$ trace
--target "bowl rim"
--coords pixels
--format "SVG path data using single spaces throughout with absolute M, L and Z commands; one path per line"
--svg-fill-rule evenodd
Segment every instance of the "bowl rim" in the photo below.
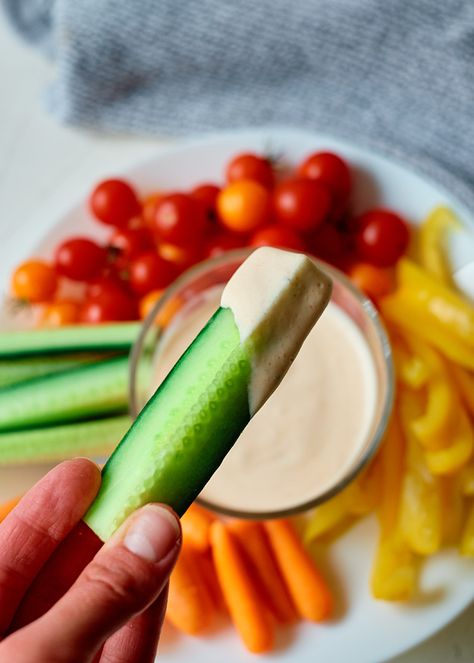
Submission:
M 387 331 L 377 310 L 372 302 L 345 274 L 335 267 L 309 254 L 309 256 L 319 268 L 329 273 L 330 277 L 344 287 L 356 299 L 365 315 L 373 326 L 376 338 L 379 343 L 386 374 L 385 396 L 377 423 L 370 442 L 347 473 L 333 486 L 317 496 L 296 505 L 282 509 L 258 511 L 248 511 L 224 506 L 197 496 L 196 502 L 208 509 L 226 516 L 242 519 L 264 520 L 298 515 L 327 501 L 348 486 L 370 461 L 378 450 L 388 426 L 394 403 L 395 389 L 395 376 L 392 351 Z M 137 373 L 146 338 L 157 317 L 166 305 L 181 289 L 185 284 L 214 269 L 232 262 L 243 261 L 258 247 L 244 247 L 225 252 L 220 255 L 206 259 L 194 265 L 185 271 L 166 288 L 163 294 L 154 305 L 142 323 L 139 334 L 131 350 L 129 366 L 129 394 L 130 414 L 134 420 L 140 411 L 137 383 Z

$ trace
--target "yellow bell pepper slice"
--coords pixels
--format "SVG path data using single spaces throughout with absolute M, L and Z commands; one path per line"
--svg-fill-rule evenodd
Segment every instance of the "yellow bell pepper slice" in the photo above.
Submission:
M 438 282 L 418 265 L 407 259 L 401 259 L 397 271 L 398 282 L 400 287 L 411 300 L 418 303 L 422 309 L 434 319 L 445 324 L 456 334 L 467 342 L 470 346 L 474 346 L 474 308 L 464 299 L 454 291 L 445 285 Z
M 381 447 L 380 454 L 381 491 L 378 512 L 379 520 L 382 532 L 391 532 L 397 529 L 399 520 L 400 500 L 404 472 L 406 444 L 401 431 L 397 409 L 395 408 L 386 435 Z
M 363 516 L 368 514 L 375 510 L 379 503 L 381 495 L 382 480 L 381 473 L 381 459 L 378 455 L 360 475 L 353 480 L 346 489 L 349 513 L 355 516 Z
M 449 447 L 424 452 L 427 465 L 431 473 L 435 475 L 448 475 L 458 471 L 467 464 L 471 457 L 474 449 L 474 435 L 473 428 L 468 416 L 463 407 L 459 407 L 457 414 L 457 421 L 456 426 L 452 433 L 452 440 Z
M 402 601 L 410 599 L 415 591 L 417 582 L 418 568 L 416 558 L 404 540 L 399 530 L 400 501 L 404 472 L 405 443 L 400 426 L 397 409 L 395 410 L 380 451 L 380 467 L 381 489 L 378 511 L 378 517 L 380 525 L 380 535 L 372 568 L 371 579 L 371 590 L 374 597 L 381 600 L 394 601 Z
M 400 336 L 415 362 L 417 359 L 428 376 L 426 383 L 426 405 L 422 414 L 413 420 L 411 427 L 418 439 L 425 448 L 434 450 L 451 445 L 451 434 L 456 422 L 460 403 L 456 388 L 452 383 L 451 377 L 447 367 L 447 363 L 438 352 L 414 335 L 400 332 Z
M 430 372 L 424 361 L 420 358 L 410 353 L 399 337 L 391 337 L 392 350 L 397 377 L 401 383 L 413 389 L 418 389 L 424 386 L 427 382 L 430 376 Z
M 422 449 L 412 431 L 412 422 L 417 417 L 422 406 L 419 393 L 402 389 L 400 396 L 400 412 L 401 422 L 407 445 L 406 460 L 406 468 L 402 487 L 400 517 L 400 528 L 406 542 L 412 551 L 421 555 L 431 555 L 439 550 L 442 542 L 442 511 L 441 488 L 439 479 L 431 473 L 426 463 Z
M 461 441 L 471 437 L 466 430 L 466 420 L 462 413 L 463 407 L 453 376 L 448 364 L 438 352 L 414 335 L 400 332 L 400 337 L 412 356 L 418 358 L 429 375 L 426 385 L 426 404 L 422 414 L 414 418 L 411 424 L 411 429 L 425 449 L 429 451 L 435 451 L 456 445 L 456 449 L 448 454 L 435 455 L 433 461 L 434 473 L 439 474 L 454 471 L 453 469 L 443 471 L 443 467 L 464 463 L 469 452 L 469 442 Z M 464 375 L 469 375 L 462 370 L 456 367 Z
M 461 397 L 472 417 L 474 417 L 474 374 L 469 372 L 454 364 L 451 364 L 449 368 L 453 379 L 457 387 Z
M 407 259 L 399 261 L 398 272 L 398 280 L 399 286 L 394 293 L 381 299 L 379 304 L 383 317 L 390 322 L 428 342 L 453 361 L 470 370 L 474 370 L 474 308 L 447 287 L 439 283 L 419 267 Z
M 466 496 L 474 496 L 474 463 L 471 458 L 471 462 L 462 469 L 459 480 L 462 493 Z
M 462 486 L 459 476 L 448 476 L 440 478 L 442 508 L 443 538 L 443 542 L 449 545 L 458 544 L 461 536 L 465 509 L 464 504 L 465 500 L 462 491 Z
M 379 307 L 383 317 L 407 331 L 418 335 L 436 348 L 452 361 L 470 370 L 474 370 L 474 349 L 456 336 L 442 323 L 437 320 L 430 319 L 415 303 L 407 299 L 398 292 L 379 301 Z
M 418 570 L 415 556 L 398 534 L 382 534 L 379 540 L 371 573 L 371 588 L 372 594 L 376 599 L 390 601 L 407 601 L 412 597 L 416 589 Z
M 453 286 L 451 273 L 445 251 L 447 240 L 447 236 L 449 232 L 455 232 L 463 227 L 461 222 L 451 209 L 441 206 L 434 209 L 428 216 L 419 229 L 418 240 L 419 259 L 425 270 L 438 280 L 448 286 Z
M 348 500 L 346 491 L 342 491 L 330 499 L 314 509 L 304 530 L 304 542 L 308 543 L 328 533 L 344 522 L 348 517 L 350 513 Z
M 447 364 L 438 351 L 428 344 L 416 334 L 404 334 L 403 339 L 412 355 L 422 361 L 426 371 L 428 372 L 430 378 L 434 378 L 440 376 L 444 377 L 447 370 Z
M 428 382 L 427 389 L 427 397 L 426 408 L 423 414 L 411 422 L 411 428 L 417 438 L 424 447 L 430 450 L 437 450 L 451 445 L 451 432 L 455 424 L 455 418 L 458 412 L 459 402 L 450 385 L 444 379 L 438 378 Z
M 471 504 L 466 520 L 463 530 L 460 546 L 460 551 L 462 555 L 470 557 L 474 557 L 474 504 Z

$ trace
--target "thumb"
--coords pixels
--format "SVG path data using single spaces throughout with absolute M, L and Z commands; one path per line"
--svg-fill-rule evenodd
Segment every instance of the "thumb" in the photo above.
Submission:
M 179 520 L 172 510 L 162 505 L 150 504 L 135 512 L 103 547 L 85 569 L 71 588 L 53 608 L 37 621 L 6 639 L 5 646 L 11 638 L 11 645 L 15 645 L 15 638 L 22 639 L 21 650 L 26 647 L 38 657 L 35 661 L 47 661 L 52 663 L 76 660 L 89 660 L 108 637 L 134 616 L 145 609 L 156 600 L 167 581 L 178 556 L 181 540 L 181 532 Z

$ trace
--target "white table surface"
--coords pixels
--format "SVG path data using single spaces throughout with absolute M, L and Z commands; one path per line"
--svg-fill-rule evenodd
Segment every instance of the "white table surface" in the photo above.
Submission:
M 9 262 L 9 246 L 13 245 L 19 228 L 35 224 L 35 215 L 40 214 L 42 209 L 60 209 L 63 204 L 77 199 L 79 194 L 100 177 L 118 172 L 135 160 L 139 160 L 152 154 L 171 141 L 165 137 L 155 138 L 131 138 L 120 136 L 107 136 L 61 127 L 44 112 L 40 95 L 54 75 L 54 68 L 35 52 L 26 47 L 11 34 L 0 16 L 0 242 L 2 261 Z M 474 604 L 465 613 L 428 641 L 400 657 L 392 659 L 391 663 L 465 663 L 474 661 Z M 14 486 L 3 476 L 0 485 L 0 499 L 15 495 L 26 486 Z

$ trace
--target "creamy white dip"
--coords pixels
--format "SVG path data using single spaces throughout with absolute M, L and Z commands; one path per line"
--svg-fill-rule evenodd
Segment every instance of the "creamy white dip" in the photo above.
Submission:
M 367 438 L 374 415 L 376 399 L 376 373 L 369 349 L 359 329 L 343 311 L 331 302 L 307 338 L 284 380 L 254 417 L 203 491 L 202 496 L 209 501 L 231 509 L 256 512 L 287 509 L 311 500 L 335 485 L 352 467 L 369 442 Z M 219 305 L 220 289 L 214 289 L 204 298 L 187 307 L 164 336 L 160 354 L 157 358 L 156 384 L 160 383 L 189 344 L 206 323 Z

